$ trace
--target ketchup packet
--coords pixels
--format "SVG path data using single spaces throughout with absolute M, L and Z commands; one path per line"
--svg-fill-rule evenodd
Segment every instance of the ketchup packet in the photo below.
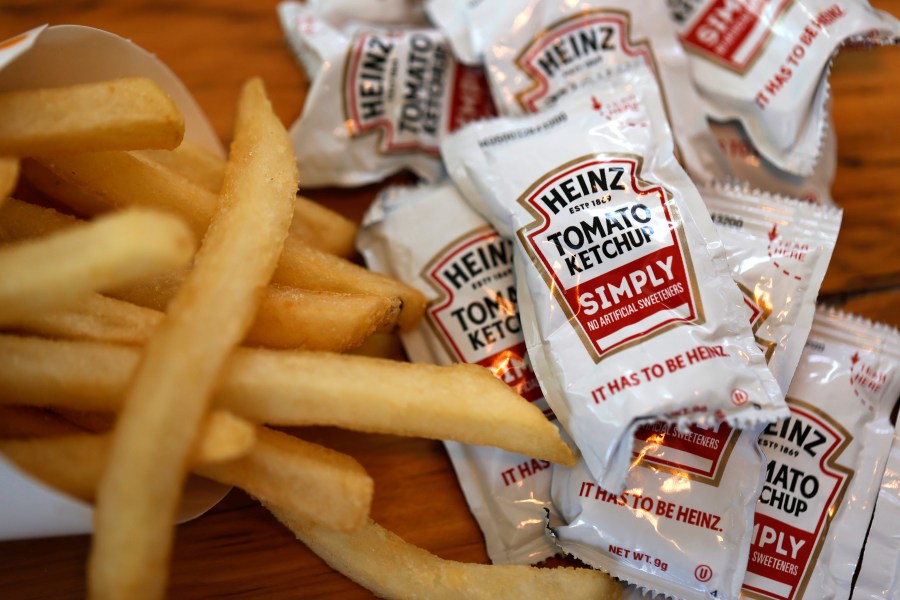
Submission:
M 747 184 L 751 188 L 799 199 L 819 205 L 835 205 L 830 189 L 834 181 L 837 162 L 837 142 L 833 124 L 829 121 L 826 127 L 824 145 L 813 172 L 808 176 L 797 175 L 781 170 L 760 154 L 746 135 L 737 121 L 723 122 L 710 121 L 710 126 L 729 165 L 733 179 Z
M 529 113 L 548 108 L 567 95 L 583 93 L 623 66 L 637 62 L 656 76 L 665 112 L 674 134 L 677 155 L 694 180 L 702 182 L 723 177 L 728 172 L 709 128 L 700 98 L 690 79 L 689 61 L 678 40 L 674 26 L 660 15 L 660 0 L 544 0 L 516 0 L 490 3 L 495 15 L 489 25 L 475 24 L 474 29 L 484 37 L 485 60 L 499 112 L 506 115 Z
M 709 427 L 722 421 L 745 426 L 785 416 L 783 397 L 752 337 L 739 291 L 730 276 L 722 245 L 698 192 L 674 157 L 673 145 L 654 80 L 645 68 L 624 72 L 618 81 L 545 112 L 521 118 L 502 118 L 473 124 L 446 139 L 441 149 L 449 171 L 465 197 L 490 220 L 501 235 L 515 240 L 517 293 L 528 352 L 549 404 L 582 453 L 589 469 L 604 490 L 621 491 L 632 454 L 632 435 L 641 426 L 665 419 L 686 426 L 691 423 Z
M 873 519 L 870 525 L 860 569 L 857 577 L 852 596 L 853 600 L 876 600 L 900 597 L 900 424 L 898 424 L 878 494 Z
M 811 332 L 787 397 L 791 417 L 766 427 L 759 439 L 767 460 L 764 485 L 757 508 L 744 592 L 752 598 L 791 600 L 849 597 L 852 578 L 858 561 L 894 432 L 888 417 L 900 391 L 900 335 L 896 330 L 833 310 L 817 309 Z
M 471 210 L 450 182 L 412 188 L 392 187 L 381 193 L 366 213 L 357 243 L 369 267 L 391 275 L 421 290 L 429 299 L 425 322 L 417 329 L 400 334 L 410 360 L 440 364 L 468 362 L 485 366 L 552 418 L 528 359 L 516 307 L 516 292 L 512 269 L 513 250 L 511 242 L 500 237 L 481 216 Z M 468 504 L 485 536 L 488 554 L 493 563 L 536 563 L 556 553 L 556 548 L 545 532 L 545 513 L 550 510 L 550 463 L 498 449 L 444 441 Z
M 838 207 L 821 207 L 800 201 L 766 194 L 731 185 L 701 186 L 701 194 L 724 243 L 733 278 L 742 293 L 755 339 L 782 390 L 787 391 L 812 323 L 817 297 L 838 235 L 842 214 Z
M 351 21 L 335 24 L 303 4 L 288 1 L 278 6 L 285 34 L 312 82 L 301 116 L 290 129 L 304 186 L 311 188 L 331 185 L 356 186 L 379 181 L 406 168 L 429 181 L 437 180 L 443 173 L 439 152 L 440 138 L 464 124 L 495 112 L 483 71 L 458 64 L 453 57 L 444 36 L 436 29 L 380 26 Z
M 849 42 L 893 43 L 900 34 L 900 23 L 888 14 L 872 9 L 865 0 L 765 0 L 752 2 L 719 0 L 668 0 L 670 13 L 685 48 L 690 53 L 693 79 L 705 101 L 710 116 L 719 121 L 738 119 L 755 146 L 777 168 L 806 176 L 813 171 L 824 137 L 828 114 L 826 103 L 829 96 L 827 78 L 832 57 L 842 44 Z
M 571 469 L 553 465 L 552 500 L 558 511 L 559 522 L 549 521 L 561 550 L 643 590 L 691 600 L 708 598 L 737 599 L 744 579 L 757 497 L 762 487 L 763 459 L 756 442 L 762 424 L 740 431 L 724 423 L 709 429 L 695 426 L 682 430 L 662 422 L 641 428 L 635 435 L 634 456 L 626 489 L 617 494 L 609 492 L 597 484 L 583 462 Z
M 456 57 L 465 64 L 476 65 L 483 63 L 485 48 L 489 41 L 505 25 L 502 20 L 497 18 L 498 3 L 490 0 L 425 0 L 425 11 L 431 21 L 446 34 Z

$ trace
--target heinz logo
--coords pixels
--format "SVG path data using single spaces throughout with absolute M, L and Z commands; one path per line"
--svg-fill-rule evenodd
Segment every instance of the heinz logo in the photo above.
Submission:
M 529 86 L 517 95 L 517 101 L 525 112 L 535 112 L 553 103 L 560 97 L 590 80 L 592 76 L 636 59 L 642 60 L 653 70 L 652 56 L 645 42 L 633 44 L 629 38 L 630 32 L 629 14 L 613 10 L 589 10 L 554 22 L 534 37 L 516 59 L 516 64 L 530 82 Z
M 693 291 L 694 287 L 684 255 L 680 227 L 668 200 L 669 194 L 661 186 L 641 181 L 639 159 L 630 157 L 603 159 L 588 155 L 540 178 L 519 201 L 536 220 L 518 233 L 524 245 L 559 302 L 573 319 L 586 346 L 596 360 L 611 350 L 641 338 L 665 326 L 696 320 L 697 314 Z

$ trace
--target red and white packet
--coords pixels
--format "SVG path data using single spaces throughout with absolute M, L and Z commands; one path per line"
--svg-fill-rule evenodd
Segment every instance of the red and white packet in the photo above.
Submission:
M 639 63 L 654 75 L 659 86 L 663 106 L 675 139 L 676 154 L 693 179 L 699 183 L 722 178 L 729 172 L 709 128 L 700 98 L 690 79 L 689 61 L 678 40 L 674 26 L 660 14 L 660 0 L 533 0 L 487 1 L 480 8 L 489 5 L 494 14 L 491 20 L 472 23 L 473 30 L 484 38 L 484 58 L 498 110 L 503 115 L 517 115 L 547 109 L 568 95 L 590 93 L 611 73 L 628 64 Z
M 637 431 L 628 488 L 619 494 L 610 494 L 595 484 L 583 463 L 571 469 L 554 466 L 552 496 L 560 520 L 551 526 L 562 550 L 642 589 L 685 598 L 738 598 L 745 574 L 757 498 L 762 488 L 763 458 L 756 444 L 762 425 L 738 432 L 724 423 L 713 429 L 693 427 L 684 432 L 660 422 Z M 841 209 L 823 207 L 727 185 L 701 186 L 700 192 L 721 236 L 734 279 L 741 290 L 755 338 L 780 386 L 787 391 L 812 323 L 816 297 L 838 233 Z
M 818 600 L 824 598 L 848 598 L 894 433 L 888 416 L 900 392 L 900 334 L 894 329 L 834 310 L 818 308 L 805 349 L 787 397 L 791 417 L 766 427 L 760 437 L 760 445 L 767 458 L 765 482 L 757 508 L 744 591 L 748 597 L 777 600 Z
M 843 211 L 836 207 L 825 207 L 732 185 L 720 184 L 700 187 L 701 194 L 723 241 L 734 280 L 740 289 L 754 336 L 782 390 L 787 391 L 797 365 L 812 323 L 817 298 L 839 231 Z
M 552 500 L 559 517 L 551 516 L 549 525 L 562 551 L 637 587 L 640 591 L 691 600 L 739 598 L 748 557 L 756 501 L 762 486 L 763 458 L 755 441 L 763 425 L 757 424 L 746 430 L 737 430 L 724 423 L 712 428 L 693 427 L 681 430 L 662 422 L 640 429 L 635 436 L 632 461 L 626 489 L 617 494 L 608 492 L 595 482 L 583 461 L 571 470 L 554 464 L 552 483 Z
M 446 139 L 441 148 L 451 176 L 469 202 L 487 217 L 501 235 L 515 240 L 515 267 L 519 306 L 528 352 L 550 407 L 580 450 L 593 476 L 605 489 L 616 492 L 623 489 L 636 429 L 659 420 L 710 427 L 723 421 L 739 427 L 775 420 L 787 415 L 782 395 L 752 337 L 738 289 L 731 279 L 722 244 L 698 192 L 677 161 L 655 82 L 646 68 L 623 72 L 617 82 L 543 112 L 521 118 L 500 118 L 473 124 Z
M 852 596 L 853 600 L 878 600 L 900 597 L 900 423 L 898 423 L 877 498 L 874 514 L 866 540 L 864 552 Z
M 864 0 L 669 0 L 668 6 L 682 42 L 691 57 L 692 75 L 710 116 L 718 121 L 739 120 L 756 148 L 777 168 L 805 176 L 813 171 L 820 153 L 828 120 L 828 75 L 833 54 L 845 43 L 887 44 L 896 42 L 900 33 L 900 22 L 884 12 L 875 10 Z
M 358 186 L 379 181 L 406 168 L 428 181 L 437 181 L 445 173 L 438 153 L 441 137 L 466 123 L 495 113 L 483 71 L 459 64 L 453 57 L 445 37 L 438 29 L 367 24 L 361 21 L 332 22 L 312 8 L 297 2 L 284 2 L 279 5 L 279 15 L 285 35 L 312 82 L 300 117 L 290 128 L 303 186 L 310 188 L 329 186 Z
M 389 274 L 419 289 L 429 298 L 424 322 L 416 330 L 400 333 L 405 351 L 412 361 L 445 364 L 461 362 L 476 363 L 490 368 L 496 376 L 552 417 L 529 362 L 516 307 L 516 290 L 512 269 L 513 250 L 511 242 L 500 237 L 481 216 L 470 209 L 451 182 L 415 187 L 392 187 L 380 193 L 367 212 L 356 244 L 371 269 Z M 495 448 L 444 441 L 469 506 L 484 534 L 488 555 L 494 564 L 519 563 L 534 564 L 557 553 L 556 547 L 546 534 L 545 520 L 550 504 L 550 463 Z

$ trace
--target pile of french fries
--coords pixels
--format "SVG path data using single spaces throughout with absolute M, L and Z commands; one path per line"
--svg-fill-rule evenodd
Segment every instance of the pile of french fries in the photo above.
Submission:
M 481 367 L 419 365 L 350 353 L 387 332 L 417 326 L 426 301 L 417 290 L 351 262 L 356 224 L 298 195 L 297 164 L 286 130 L 273 113 L 261 80 L 249 80 L 242 90 L 228 159 L 184 139 L 184 121 L 176 106 L 152 80 L 136 78 L 0 94 L 0 453 L 33 477 L 95 506 L 94 535 L 86 577 L 92 598 L 163 598 L 176 514 L 188 473 L 242 488 L 264 504 L 309 547 L 346 575 L 386 597 L 543 597 L 564 591 L 568 597 L 607 597 L 619 593 L 616 585 L 595 570 L 453 564 L 406 544 L 368 519 L 374 483 L 355 459 L 271 428 L 277 426 L 332 425 L 360 431 L 416 436 L 492 446 L 568 465 L 575 457 L 543 414 Z

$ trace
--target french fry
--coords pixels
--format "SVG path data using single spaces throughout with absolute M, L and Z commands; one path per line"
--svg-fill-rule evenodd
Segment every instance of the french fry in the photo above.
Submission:
M 544 600 L 562 595 L 567 599 L 615 600 L 621 597 L 621 586 L 604 573 L 589 568 L 561 568 L 547 569 L 524 565 L 491 565 L 473 564 L 443 559 L 404 541 L 398 536 L 370 520 L 359 530 L 349 533 L 330 530 L 299 515 L 269 504 L 268 509 L 306 545 L 333 568 L 381 598 L 405 598 L 493 600 L 497 598 L 507 598 Z
M 309 199 L 298 196 L 290 229 L 291 234 L 313 247 L 323 251 L 345 257 L 349 257 L 355 255 L 355 240 L 358 228 L 356 224 L 338 213 Z M 139 155 L 155 161 L 166 168 L 217 194 L 222 182 L 225 162 L 221 157 L 186 139 L 175 150 L 148 150 L 135 152 Z
M 465 364 L 442 366 L 408 363 L 368 357 L 315 352 L 238 349 L 225 367 L 214 398 L 215 405 L 255 422 L 286 426 L 329 425 L 360 431 L 441 439 L 499 447 L 510 451 L 571 466 L 576 458 L 541 412 L 480 366 Z M 124 391 L 140 356 L 136 349 L 115 345 L 0 336 L 0 402 L 113 412 L 119 409 Z
M 226 162 L 224 158 L 200 145 L 185 139 L 179 146 L 171 150 L 161 150 L 149 149 L 136 151 L 137 155 L 150 159 L 173 172 L 216 194 L 220 191 L 223 182 Z
M 0 156 L 0 206 L 4 203 L 7 197 L 11 195 L 16 186 L 20 169 L 19 159 L 11 157 Z
M 182 214 L 197 234 L 202 235 L 216 204 L 215 195 L 148 158 L 129 152 L 109 152 L 36 158 L 41 168 L 32 168 L 30 159 L 23 164 L 23 176 L 36 186 L 77 212 L 92 214 L 98 203 L 107 206 L 105 210 L 132 205 L 153 207 Z M 410 329 L 418 323 L 424 311 L 426 299 L 418 289 L 381 274 L 373 272 L 340 257 L 314 248 L 291 235 L 286 241 L 273 281 L 296 288 L 344 293 L 378 295 L 393 299 L 398 297 L 402 304 L 397 324 L 403 329 Z M 77 189 L 60 192 L 59 179 L 71 184 Z
M 34 477 L 72 496 L 92 503 L 111 450 L 112 434 L 93 434 L 81 432 L 51 437 L 34 438 L 23 440 L 0 440 L 0 452 Z M 226 412 L 214 411 L 205 418 L 200 431 L 188 457 L 188 463 L 191 468 L 201 468 L 237 460 L 251 452 L 256 443 L 258 428 Z
M 10 439 L 29 438 L 43 436 L 50 436 L 69 435 L 85 431 L 52 411 L 26 406 L 0 406 L 0 439 Z
M 406 360 L 405 352 L 400 339 L 395 333 L 375 333 L 364 340 L 362 344 L 348 351 L 350 354 L 397 360 Z
M 400 312 L 399 300 L 372 294 L 354 294 L 301 290 L 271 283 L 265 290 L 254 322 L 245 339 L 245 343 L 275 348 L 299 348 L 340 352 L 356 347 L 378 329 L 394 327 Z M 137 334 L 151 330 L 159 318 L 146 312 L 105 302 L 109 309 L 91 305 L 74 307 L 72 312 L 68 311 L 38 318 L 44 322 L 44 328 L 38 329 L 33 321 L 15 323 L 22 332 L 104 341 L 119 341 L 125 343 L 138 343 Z M 11 198 L 0 210 L 0 243 L 29 239 L 67 228 L 83 221 L 53 210 Z M 184 270 L 171 270 L 128 285 L 107 290 L 106 295 L 143 307 L 164 311 L 187 275 Z
M 145 210 L 130 209 L 113 215 L 101 217 L 92 222 L 39 239 L 12 244 L 0 249 L 0 323 L 7 323 L 19 317 L 58 307 L 64 307 L 78 301 L 94 291 L 105 289 L 186 264 L 193 255 L 194 243 L 190 233 L 181 220 L 173 216 Z
M 87 296 L 82 301 L 65 308 L 45 311 L 24 316 L 9 323 L 8 329 L 18 332 L 60 338 L 140 345 L 147 340 L 163 319 L 164 313 L 95 293 Z
M 335 451 L 265 427 L 258 427 L 258 442 L 251 452 L 239 459 L 225 463 L 204 466 L 196 470 L 197 473 L 223 483 L 240 487 L 259 500 L 295 512 L 335 530 L 352 531 L 362 526 L 368 517 L 374 484 L 363 468 L 355 459 Z
M 98 489 L 94 536 L 88 568 L 88 591 L 93 598 L 158 598 L 164 594 L 174 518 L 184 476 L 183 465 L 225 360 L 250 327 L 262 291 L 272 274 L 289 228 L 297 186 L 297 168 L 289 136 L 271 108 L 260 79 L 246 83 L 241 94 L 232 146 L 218 208 L 197 254 L 192 271 L 169 306 L 165 320 L 147 344 L 114 429 L 111 458 Z
M 13 91 L 0 93 L 0 155 L 27 156 L 46 153 L 83 152 L 145 148 L 175 148 L 184 136 L 184 120 L 174 103 L 156 83 L 146 78 L 127 78 L 122 79 L 55 88 Z

